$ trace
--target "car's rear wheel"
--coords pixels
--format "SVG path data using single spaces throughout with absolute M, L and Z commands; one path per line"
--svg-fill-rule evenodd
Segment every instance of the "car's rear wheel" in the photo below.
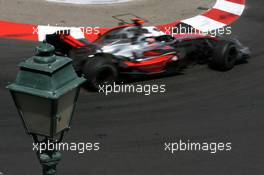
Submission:
M 107 56 L 99 55 L 101 56 L 96 56 L 87 60 L 83 67 L 82 72 L 87 80 L 86 84 L 85 82 L 85 87 L 89 89 L 89 90 L 93 90 L 95 91 L 99 90 L 100 86 L 112 84 L 117 80 L 118 76 L 118 72 L 116 67 L 111 58 Z
M 238 56 L 238 51 L 236 45 L 230 42 L 224 42 L 222 43 L 221 43 L 215 48 L 213 56 L 210 62 L 210 66 L 215 69 L 223 71 L 227 71 L 233 68 L 237 60 Z

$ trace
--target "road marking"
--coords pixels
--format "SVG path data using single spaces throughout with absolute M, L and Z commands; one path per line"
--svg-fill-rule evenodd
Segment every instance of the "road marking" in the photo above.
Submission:
M 213 8 L 225 11 L 229 13 L 235 14 L 236 15 L 241 16 L 245 8 L 245 5 L 240 4 L 224 0 L 218 0 Z
M 188 24 L 195 28 L 195 29 L 199 29 L 200 31 L 205 32 L 211 31 L 215 29 L 224 27 L 226 24 L 219 22 L 205 16 L 199 15 L 198 16 L 181 21 L 186 24 Z
M 226 26 L 237 20 L 242 14 L 245 8 L 245 0 L 217 0 L 215 5 L 211 9 L 200 15 L 187 19 L 180 21 L 182 22 L 192 26 L 193 27 L 201 31 L 209 31 L 218 29 Z

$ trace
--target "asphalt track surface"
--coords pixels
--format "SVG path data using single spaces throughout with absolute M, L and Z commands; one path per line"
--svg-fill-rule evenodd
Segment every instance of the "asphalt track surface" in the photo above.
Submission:
M 263 23 L 264 15 L 263 11 L 264 1 L 250 0 L 247 5 L 247 9 L 241 19 L 232 25 L 234 35 L 238 35 L 240 40 L 252 49 L 252 58 L 249 63 L 236 66 L 233 70 L 224 73 L 211 70 L 204 66 L 196 66 L 186 71 L 184 75 L 163 78 L 139 82 L 145 84 L 166 84 L 167 94 L 154 95 L 147 97 L 142 95 L 128 94 L 118 94 L 106 96 L 83 91 L 80 96 L 71 131 L 65 137 L 66 142 L 101 142 L 101 150 L 96 153 L 88 153 L 81 155 L 74 152 L 65 152 L 58 168 L 58 174 L 99 175 L 186 175 L 259 175 L 264 173 L 263 139 L 264 135 L 264 107 L 264 64 L 263 35 L 264 27 Z M 21 174 L 26 175 L 40 174 L 41 170 L 35 155 L 32 151 L 32 139 L 25 134 L 11 98 L 5 87 L 7 83 L 13 81 L 17 72 L 16 66 L 22 59 L 32 55 L 35 43 L 14 40 L 0 39 L 0 46 L 1 55 L 0 64 L 1 87 L 0 92 L 1 97 L 0 138 L 0 172 L 9 175 Z M 176 142 L 181 139 L 185 140 L 189 139 L 194 142 L 232 142 L 233 151 L 218 153 L 214 155 L 204 152 L 178 152 L 173 155 L 163 151 L 165 142 Z
M 215 0 L 190 0 L 186 1 L 170 0 L 159 0 L 136 0 L 126 3 L 107 5 L 77 5 L 46 2 L 46 0 L 13 0 L 9 1 L 5 0 L 0 0 L 0 18 L 9 21 L 30 24 L 49 25 L 53 26 L 84 27 L 111 27 L 116 26 L 118 22 L 110 16 L 131 13 L 148 20 L 147 25 L 154 25 L 168 23 L 179 19 L 183 19 L 191 17 L 202 12 L 204 11 L 196 7 L 211 7 L 215 2 Z M 123 19 L 128 19 L 128 17 L 124 17 Z

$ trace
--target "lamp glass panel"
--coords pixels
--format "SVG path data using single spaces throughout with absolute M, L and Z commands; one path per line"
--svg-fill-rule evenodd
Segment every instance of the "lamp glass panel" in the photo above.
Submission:
M 13 94 L 19 111 L 25 125 L 28 132 L 41 135 L 50 136 L 51 120 L 51 108 L 52 110 L 51 100 L 45 98 L 34 96 L 28 94 L 16 92 L 13 93 Z
M 69 128 L 70 123 L 71 119 L 75 104 L 75 101 L 76 97 L 78 88 L 76 88 L 68 92 L 61 97 L 60 97 L 58 101 L 57 115 L 57 122 L 56 133 L 57 133 L 65 129 Z

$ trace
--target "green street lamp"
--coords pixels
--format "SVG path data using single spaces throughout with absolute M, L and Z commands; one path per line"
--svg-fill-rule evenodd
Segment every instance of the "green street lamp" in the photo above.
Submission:
M 37 54 L 19 64 L 20 70 L 16 78 L 15 82 L 7 86 L 13 98 L 15 104 L 22 119 L 26 132 L 30 135 L 32 135 L 35 143 L 57 143 L 62 141 L 64 132 L 68 130 L 72 119 L 74 110 L 80 89 L 80 85 L 86 80 L 77 76 L 72 66 L 72 60 L 66 57 L 62 57 L 54 55 L 54 47 L 46 42 L 37 47 Z M 62 155 L 56 150 L 53 150 L 46 150 L 42 153 L 38 152 L 37 154 L 43 169 L 43 175 L 56 175 L 56 167 Z M 40 136 L 43 140 L 39 140 Z M 59 140 L 55 139 L 59 136 Z

